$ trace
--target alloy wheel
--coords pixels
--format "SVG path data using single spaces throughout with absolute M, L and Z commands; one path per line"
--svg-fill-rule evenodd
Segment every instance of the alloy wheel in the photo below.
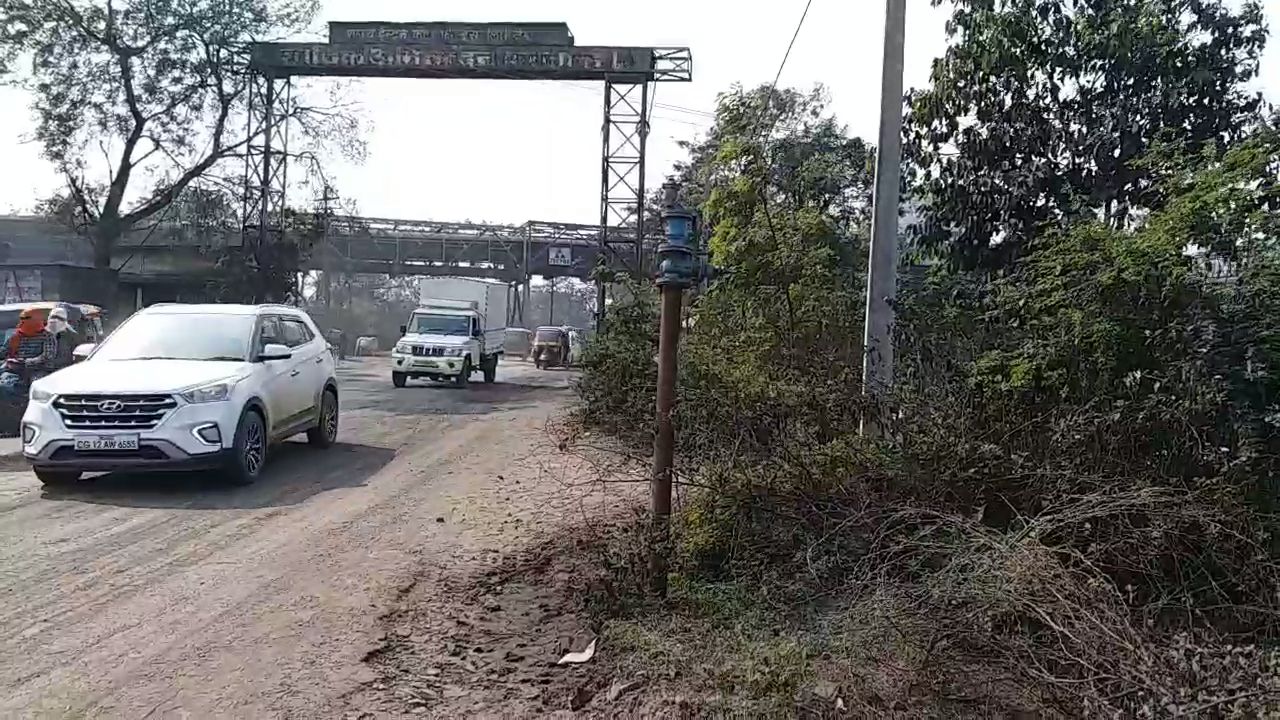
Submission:
M 262 424 L 255 420 L 250 422 L 246 429 L 246 433 L 243 454 L 245 469 L 249 475 L 256 476 L 262 467 L 265 447 Z
M 337 404 L 335 399 L 331 393 L 325 393 L 323 404 L 323 423 L 326 436 L 330 442 L 336 440 L 338 429 L 338 419 Z

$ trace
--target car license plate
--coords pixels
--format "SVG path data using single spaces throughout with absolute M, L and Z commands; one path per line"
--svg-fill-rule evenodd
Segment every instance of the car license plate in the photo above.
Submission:
M 135 435 L 105 435 L 103 436 L 81 437 L 75 438 L 75 451 L 135 451 L 139 449 L 139 437 Z

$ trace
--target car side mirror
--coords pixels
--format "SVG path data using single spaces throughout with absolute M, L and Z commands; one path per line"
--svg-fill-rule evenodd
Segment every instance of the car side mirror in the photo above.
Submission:
M 96 346 L 94 343 L 83 343 L 74 348 L 72 356 L 74 362 L 79 362 L 84 360 L 92 353 Z
M 257 359 L 264 362 L 268 361 L 288 359 L 292 356 L 292 350 L 286 345 L 274 343 L 269 343 L 264 346 Z
M 407 334 L 407 325 L 400 325 L 399 327 L 399 331 L 402 336 L 406 334 Z

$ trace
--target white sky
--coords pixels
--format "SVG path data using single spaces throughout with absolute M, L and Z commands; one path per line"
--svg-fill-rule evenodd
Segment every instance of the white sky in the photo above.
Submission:
M 589 223 L 599 221 L 602 88 L 585 83 L 370 79 L 358 81 L 354 91 L 367 121 L 368 158 L 361 167 L 337 162 L 330 168 L 340 195 L 356 203 L 361 214 L 416 219 L 518 223 L 530 219 Z M 433 10 L 402 0 L 326 0 L 319 20 L 448 21 L 567 21 L 579 45 L 689 45 L 694 57 L 694 82 L 658 84 L 656 103 L 712 112 L 715 95 L 736 81 L 749 86 L 772 80 L 806 0 L 750 5 L 728 0 L 651 0 L 641 3 L 612 0 L 541 0 L 533 12 L 527 0 L 471 0 Z M 815 0 L 779 84 L 807 88 L 820 81 L 830 89 L 834 111 L 852 132 L 873 142 L 876 137 L 884 0 Z M 21 212 L 59 187 L 58 179 L 29 138 L 32 127 L 24 93 L 8 87 L 0 90 L 0 210 Z M 932 59 L 944 50 L 946 8 L 933 9 L 927 0 L 908 0 L 905 83 L 908 88 L 925 84 Z M 675 145 L 710 125 L 706 115 L 658 107 L 654 112 L 648 151 L 647 185 L 658 186 L 682 153 Z M 1258 85 L 1272 102 L 1280 102 L 1280 41 L 1270 43 Z M 1263 0 L 1271 28 L 1280 28 L 1280 0 Z

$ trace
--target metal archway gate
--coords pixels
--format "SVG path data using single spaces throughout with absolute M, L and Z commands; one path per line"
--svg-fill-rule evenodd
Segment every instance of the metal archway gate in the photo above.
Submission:
M 577 45 L 566 23 L 427 23 L 330 22 L 328 43 L 254 43 L 249 51 L 248 138 L 243 220 L 244 246 L 257 257 L 259 249 L 283 238 L 288 157 L 288 119 L 292 102 L 291 78 L 298 76 L 381 77 L 421 79 L 490 79 L 600 81 L 604 83 L 600 200 L 599 259 L 614 267 L 642 273 L 644 242 L 645 163 L 651 83 L 692 81 L 692 60 L 689 48 L 589 46 Z M 604 318 L 604 285 L 597 280 L 597 324 Z M 528 292 L 528 267 L 524 267 L 524 287 Z

